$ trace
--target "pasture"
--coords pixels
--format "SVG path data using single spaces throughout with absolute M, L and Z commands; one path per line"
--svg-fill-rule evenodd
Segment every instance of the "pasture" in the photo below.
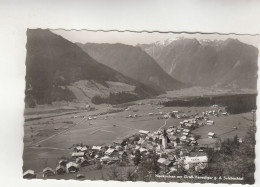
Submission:
M 168 118 L 168 120 L 164 119 L 157 119 L 159 112 L 167 113 L 176 110 L 190 116 L 209 110 L 214 110 L 210 107 L 165 107 L 158 105 L 160 98 L 155 99 L 145 100 L 131 103 L 126 106 L 120 106 L 123 110 L 116 112 L 107 112 L 116 109 L 112 106 L 106 105 L 101 106 L 95 111 L 80 110 L 76 113 L 70 114 L 58 115 L 50 117 L 44 117 L 38 120 L 26 121 L 24 125 L 25 136 L 24 137 L 24 170 L 31 169 L 39 172 L 46 167 L 55 167 L 58 159 L 63 156 L 70 157 L 72 150 L 72 145 L 80 143 L 90 145 L 107 145 L 117 140 L 121 140 L 134 134 L 141 130 L 155 131 L 162 127 L 167 128 L 170 126 L 176 126 L 185 119 Z M 232 138 L 236 135 L 243 138 L 248 128 L 252 123 L 252 113 L 240 114 L 209 118 L 216 123 L 210 126 L 206 125 L 196 129 L 191 133 L 202 136 L 197 142 L 202 145 L 214 143 L 216 139 L 208 139 L 208 132 L 214 132 L 217 138 L 225 139 L 226 138 Z M 90 116 L 96 116 L 96 119 L 89 120 Z M 128 116 L 137 114 L 136 118 Z M 52 109 L 49 114 L 54 114 Z M 153 112 L 153 116 L 148 114 Z M 46 115 L 46 109 L 43 114 Z M 232 128 L 237 126 L 237 129 Z M 144 104 L 137 104 L 141 102 Z

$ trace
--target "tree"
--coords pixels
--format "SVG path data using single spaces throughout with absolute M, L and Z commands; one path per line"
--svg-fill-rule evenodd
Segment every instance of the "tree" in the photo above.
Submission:
M 96 163 L 96 168 L 100 170 L 100 168 L 101 170 L 103 166 L 102 165 L 100 161 L 98 160 Z
M 110 168 L 110 171 L 108 176 L 109 180 L 122 180 L 122 177 L 121 177 L 119 172 L 116 167 L 117 166 L 114 166 Z
M 128 169 L 130 170 L 127 170 L 126 176 L 126 180 L 129 181 L 136 181 L 138 177 L 138 176 L 134 170 Z
M 136 150 L 135 153 L 134 164 L 137 165 L 139 164 L 141 159 L 141 155 L 140 150 Z
M 121 144 L 121 146 L 123 146 L 127 145 L 127 139 L 124 139 Z
M 244 177 L 244 181 L 238 181 L 245 184 L 253 184 L 255 180 L 254 178 L 255 166 L 254 160 L 255 158 L 255 132 L 250 130 L 249 130 L 242 143 L 241 144 L 237 141 L 237 137 L 230 139 L 224 140 L 221 144 L 221 150 L 219 151 L 209 152 L 209 161 L 208 174 L 212 176 L 223 176 Z

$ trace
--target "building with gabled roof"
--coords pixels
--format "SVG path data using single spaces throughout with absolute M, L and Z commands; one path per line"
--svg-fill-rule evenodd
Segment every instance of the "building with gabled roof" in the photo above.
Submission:
M 66 169 L 67 173 L 74 173 L 79 171 L 79 165 L 73 162 L 69 162 L 68 164 L 67 162 Z
M 29 179 L 36 178 L 36 176 L 35 171 L 31 170 L 28 170 L 23 173 L 23 178 Z
M 43 171 L 43 177 L 53 176 L 55 173 L 55 172 L 52 168 L 48 167 L 46 167 Z
M 66 167 L 62 165 L 60 165 L 56 167 L 56 172 L 58 175 L 66 173 Z

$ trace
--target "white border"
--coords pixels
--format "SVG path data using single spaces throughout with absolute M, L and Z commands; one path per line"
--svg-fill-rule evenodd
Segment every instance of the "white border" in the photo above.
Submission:
M 126 29 L 139 30 L 160 30 L 165 31 L 170 30 L 179 31 L 184 30 L 188 31 L 219 32 L 234 32 L 255 34 L 260 32 L 260 1 L 256 0 L 245 1 L 241 0 L 215 0 L 209 1 L 197 0 L 179 1 L 175 0 L 171 1 L 148 0 L 140 1 L 135 0 L 129 1 L 122 0 L 82 1 L 15 1 L 6 1 L 0 0 L 0 80 L 2 84 L 0 86 L 1 105 L 0 110 L 0 123 L 1 127 L 0 134 L 0 159 L 1 163 L 0 170 L 0 182 L 1 186 L 58 186 L 63 185 L 64 187 L 73 185 L 82 186 L 90 185 L 91 186 L 109 185 L 118 186 L 122 185 L 129 186 L 134 183 L 128 182 L 121 183 L 117 182 L 86 181 L 82 182 L 77 181 L 37 180 L 30 181 L 22 179 L 22 158 L 23 146 L 22 142 L 23 134 L 23 117 L 25 76 L 26 38 L 26 28 L 50 28 L 81 29 L 85 28 L 90 29 L 117 29 L 122 30 Z M 190 186 L 195 184 L 159 183 L 164 186 Z M 158 183 L 149 183 L 139 182 L 133 184 L 139 186 L 157 186 Z M 257 176 L 260 176 L 258 167 L 259 165 L 259 159 L 257 159 L 256 165 L 258 169 L 255 174 L 256 178 L 256 187 L 260 183 Z M 257 138 L 257 157 L 259 157 L 259 138 Z M 258 131 L 256 137 L 260 137 Z M 204 184 L 210 186 L 215 184 Z M 259 98 L 257 103 L 259 107 Z M 259 110 L 257 113 L 259 117 Z

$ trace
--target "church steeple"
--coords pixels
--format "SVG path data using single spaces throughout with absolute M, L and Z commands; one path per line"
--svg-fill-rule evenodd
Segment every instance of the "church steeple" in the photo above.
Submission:
M 167 130 L 163 129 L 163 136 L 166 137 L 167 135 L 166 131 Z
M 167 145 L 169 141 L 168 142 L 169 139 L 167 135 L 167 133 L 165 129 L 163 129 L 162 138 L 162 145 L 164 149 L 166 149 L 168 145 Z

